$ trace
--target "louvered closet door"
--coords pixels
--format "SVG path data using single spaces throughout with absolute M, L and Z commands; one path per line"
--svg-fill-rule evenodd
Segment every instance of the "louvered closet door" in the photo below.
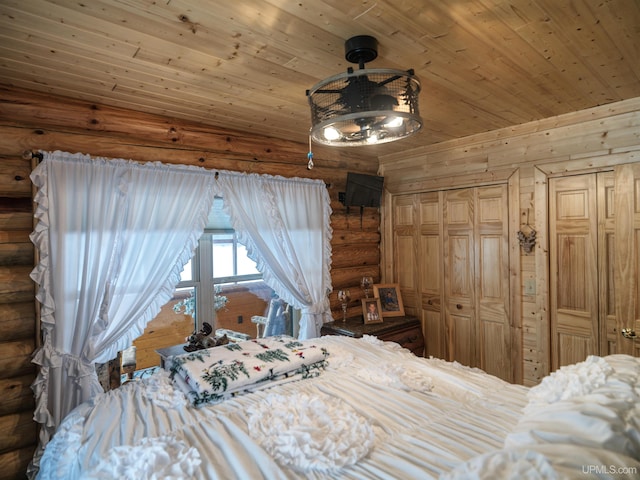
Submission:
M 596 174 L 560 178 L 552 178 L 549 182 L 550 256 L 551 316 L 551 347 L 552 369 L 556 370 L 560 366 L 582 361 L 589 355 L 599 353 L 599 339 L 598 306 L 597 229 Z

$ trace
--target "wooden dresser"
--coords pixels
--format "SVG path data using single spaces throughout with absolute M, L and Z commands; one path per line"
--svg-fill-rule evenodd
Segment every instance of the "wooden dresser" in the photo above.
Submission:
M 357 317 L 349 318 L 345 321 L 339 320 L 323 324 L 321 331 L 321 335 L 340 335 L 359 338 L 366 334 L 374 336 L 384 341 L 393 341 L 410 350 L 417 356 L 423 356 L 425 344 L 420 322 L 416 317 L 408 316 L 401 317 L 386 317 L 382 323 L 372 324 L 364 324 L 362 317 Z

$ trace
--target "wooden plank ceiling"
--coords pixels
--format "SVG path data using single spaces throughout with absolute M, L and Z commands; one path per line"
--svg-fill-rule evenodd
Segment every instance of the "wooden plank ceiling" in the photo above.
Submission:
M 421 109 L 424 125 L 418 136 L 376 147 L 362 146 L 373 159 L 380 155 L 640 96 L 640 1 L 631 0 L 142 0 L 0 0 L 0 84 L 24 88 L 206 124 L 307 143 L 310 115 L 305 91 L 322 79 L 345 71 L 351 64 L 344 59 L 344 41 L 354 35 L 374 35 L 379 41 L 379 56 L 367 68 L 414 69 L 422 84 Z

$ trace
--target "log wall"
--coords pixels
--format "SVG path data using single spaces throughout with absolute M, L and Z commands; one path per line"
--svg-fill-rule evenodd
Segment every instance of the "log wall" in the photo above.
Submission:
M 327 184 L 332 206 L 333 252 L 332 280 L 334 289 L 351 288 L 354 298 L 351 310 L 354 315 L 361 310 L 356 300 L 361 294 L 358 281 L 364 274 L 380 279 L 379 263 L 380 217 L 377 209 L 366 208 L 361 220 L 359 210 L 348 213 L 338 200 L 338 193 L 345 190 L 347 171 L 377 174 L 377 158 L 349 157 L 348 149 L 314 148 L 315 168 L 306 170 L 308 146 L 282 140 L 257 137 L 240 132 L 231 132 L 166 118 L 9 88 L 0 88 L 0 333 L 0 390 L 3 400 L 0 410 L 0 470 L 2 478 L 23 478 L 37 440 L 36 424 L 32 421 L 33 399 L 30 385 L 35 377 L 35 369 L 29 360 L 37 342 L 34 285 L 28 276 L 34 264 L 34 252 L 28 236 L 32 229 L 32 189 L 29 175 L 32 168 L 31 160 L 23 158 L 23 152 L 36 150 L 79 152 L 96 156 L 192 165 L 208 168 L 321 179 Z M 334 293 L 330 298 L 334 317 L 339 318 L 340 309 Z

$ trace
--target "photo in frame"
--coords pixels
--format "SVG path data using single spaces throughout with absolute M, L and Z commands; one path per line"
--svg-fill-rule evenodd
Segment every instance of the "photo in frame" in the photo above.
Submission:
M 362 298 L 362 306 L 364 323 L 367 324 L 382 323 L 383 319 L 381 306 L 379 298 Z
M 383 317 L 404 316 L 405 314 L 400 289 L 398 284 L 374 284 L 374 296 L 380 300 L 381 310 Z

